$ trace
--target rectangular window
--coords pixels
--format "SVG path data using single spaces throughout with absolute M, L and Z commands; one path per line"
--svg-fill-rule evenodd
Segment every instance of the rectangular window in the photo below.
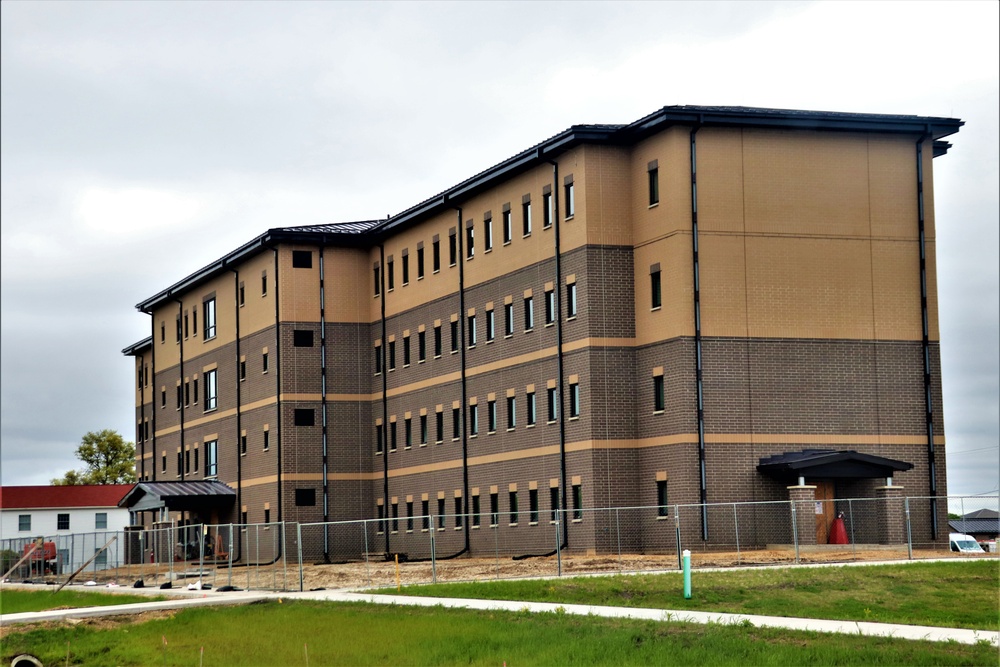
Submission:
M 176 342 L 180 343 L 182 333 L 182 329 L 181 320 L 180 316 L 178 314 L 176 321 Z
M 536 396 L 534 392 L 529 392 L 526 396 L 526 425 L 531 426 L 535 425 L 536 421 Z
M 499 508 L 498 493 L 490 493 L 490 527 L 496 527 L 499 522 Z
M 516 428 L 516 399 L 513 395 L 507 398 L 507 426 L 508 430 Z
M 214 410 L 217 408 L 218 394 L 218 389 L 217 370 L 213 369 L 205 372 L 205 411 Z
M 664 376 L 655 376 L 653 379 L 653 388 L 654 410 L 656 412 L 664 411 L 665 407 Z
M 420 444 L 425 445 L 428 443 L 428 419 L 426 414 L 420 416 Z
M 418 331 L 418 362 L 424 362 L 426 358 L 426 331 Z
M 442 335 L 441 328 L 439 325 L 434 327 L 434 354 L 436 358 L 441 356 L 442 352 Z
M 18 531 L 31 531 L 31 514 L 22 514 L 18 516 Z
M 405 368 L 411 364 L 411 359 L 410 336 L 403 336 L 403 364 Z
M 292 264 L 293 268 L 312 268 L 312 254 L 310 251 L 298 250 L 293 250 L 292 255 Z
M 238 296 L 238 301 L 239 307 L 245 307 L 245 284 L 241 281 L 239 285 Z
M 269 356 L 267 352 L 262 352 L 262 373 L 268 373 L 269 369 Z
M 458 440 L 461 436 L 461 417 L 459 408 L 453 408 L 452 412 L 453 422 L 453 440 Z
M 440 444 L 443 440 L 443 434 L 444 422 L 443 411 L 437 411 L 436 414 L 436 443 Z
M 467 318 L 468 332 L 468 343 L 469 347 L 475 347 L 477 343 L 476 316 L 472 315 Z
M 567 219 L 572 218 L 575 214 L 575 194 L 574 185 L 572 180 L 564 185 L 565 203 L 564 201 L 565 209 L 565 218 Z
M 384 446 L 384 429 L 382 424 L 376 424 L 376 453 L 379 454 L 383 452 Z
M 315 426 L 315 410 L 311 408 L 296 408 L 294 411 L 294 426 Z
M 470 225 L 466 229 L 466 258 L 471 260 L 474 256 L 474 226 Z
M 494 433 L 497 428 L 497 414 L 496 401 L 492 400 L 488 402 L 488 433 Z
M 176 407 L 178 410 L 181 408 L 183 400 L 183 388 L 179 383 L 176 388 Z
M 183 454 L 181 451 L 177 451 L 177 459 L 176 463 L 177 465 L 177 469 L 176 476 L 180 478 L 184 465 Z
M 456 496 L 455 501 L 455 528 L 460 529 L 463 525 L 464 513 L 462 503 L 462 498 Z
M 427 531 L 430 529 L 429 500 L 422 500 L 422 530 Z
M 242 382 L 246 379 L 246 372 L 247 368 L 245 359 L 239 362 L 239 377 Z
M 576 283 L 566 285 L 567 307 L 567 319 L 575 318 L 577 315 L 577 294 Z
M 412 422 L 411 418 L 405 418 L 404 423 L 404 446 L 407 450 L 412 447 Z
M 198 390 L 198 380 L 199 379 L 195 378 L 192 383 L 193 389 L 193 401 L 196 405 L 199 399 L 198 398 L 199 393 Z
M 486 311 L 486 338 L 487 342 L 495 340 L 495 319 L 494 312 L 492 309 Z
M 505 320 L 504 324 L 505 328 L 505 336 L 511 336 L 514 331 L 514 308 L 512 302 L 504 305 Z
M 445 498 L 438 498 L 437 505 L 437 526 L 439 530 L 443 530 L 445 527 L 446 518 L 445 513 L 446 512 L 445 505 Z
M 57 530 L 69 530 L 70 526 L 70 514 L 66 513 L 58 513 L 57 516 Z
M 160 330 L 161 336 L 161 343 L 165 343 L 165 323 L 161 321 L 161 326 Z
M 389 442 L 390 452 L 395 452 L 397 449 L 398 439 L 398 435 L 397 422 L 392 421 L 389 426 L 390 430 L 390 437 Z
M 185 452 L 184 460 L 185 458 L 184 466 L 184 470 L 185 474 L 189 474 L 191 470 L 191 452 L 188 448 Z
M 396 348 L 395 341 L 390 340 L 388 344 L 388 370 L 393 371 L 396 367 Z
M 165 408 L 166 406 L 167 399 L 166 398 L 166 393 L 165 389 L 161 389 L 161 408 Z
M 194 459 L 194 464 L 193 468 L 196 473 L 199 469 L 199 448 L 195 447 L 193 451 Z
M 264 516 L 263 523 L 267 524 L 270 523 L 270 508 L 265 508 L 264 511 Z
M 473 405 L 469 407 L 468 417 L 469 419 L 469 427 L 470 435 L 474 436 L 478 435 L 478 405 Z
M 648 183 L 649 205 L 652 206 L 658 204 L 659 198 L 658 169 L 656 165 L 656 161 L 653 161 L 648 169 Z
M 316 506 L 316 490 L 312 488 L 295 488 L 295 506 L 300 507 Z
M 534 326 L 533 307 L 533 297 L 524 297 L 524 325 L 525 331 L 532 330 Z
M 437 273 L 440 269 L 441 262 L 440 253 L 440 244 L 439 240 L 435 239 L 432 244 L 432 268 L 433 272 Z
M 398 503 L 392 503 L 392 515 L 391 528 L 393 533 L 398 532 Z
M 424 248 L 421 246 L 417 248 L 417 275 L 418 279 L 422 279 L 425 273 L 424 252 Z
M 651 307 L 655 309 L 662 307 L 661 280 L 661 273 L 658 268 L 650 273 L 651 293 Z
M 293 331 L 293 347 L 314 347 L 314 332 L 311 330 L 297 329 Z
M 189 317 L 187 312 L 185 312 L 183 318 L 183 333 L 185 341 L 189 336 Z
M 375 374 L 377 375 L 382 373 L 382 350 L 381 345 L 375 345 L 374 350 Z
M 559 491 L 558 487 L 552 487 L 550 490 L 550 522 L 556 522 L 559 518 Z
M 509 491 L 509 523 L 513 525 L 518 523 L 518 502 L 517 491 Z
M 96 512 L 95 515 L 95 529 L 100 530 L 106 530 L 108 526 L 108 516 L 107 512 Z
M 394 290 L 394 261 L 391 257 L 387 262 L 386 274 L 387 284 L 387 289 L 390 291 Z
M 504 210 L 502 216 L 503 238 L 503 243 L 506 244 L 510 243 L 512 239 L 512 216 L 510 210 Z
M 190 382 L 185 381 L 184 386 L 184 402 L 185 406 L 190 405 Z
M 532 228 L 531 206 L 530 201 L 522 202 L 523 233 L 523 236 L 527 236 L 531 234 Z
M 205 448 L 205 477 L 213 477 L 218 475 L 218 440 L 211 440 L 206 443 Z M 310 267 L 301 267 L 305 269 Z
M 167 457 L 165 453 L 163 453 L 161 457 L 161 472 L 165 474 L 167 471 Z
M 261 295 L 262 297 L 267 295 L 267 275 L 265 270 L 261 277 Z
M 402 262 L 402 284 L 406 286 L 409 282 L 409 255 L 403 255 L 401 260 Z
M 457 256 L 458 252 L 457 245 L 457 233 L 453 231 L 449 235 L 449 262 L 450 266 L 455 266 L 457 262 Z
M 539 520 L 539 502 L 537 489 L 529 489 L 529 522 L 532 524 L 537 524 Z
M 483 232 L 483 237 L 484 253 L 492 250 L 493 243 L 492 228 L 492 219 L 488 217 L 484 219 Z
M 552 225 L 553 217 L 553 204 L 554 206 L 553 198 L 550 192 L 543 193 L 543 227 L 548 228 Z
M 407 501 L 406 505 L 407 519 L 406 524 L 406 528 L 407 532 L 412 532 L 414 527 L 413 512 L 413 501 Z
M 545 324 L 550 325 L 554 323 L 556 307 L 554 290 L 549 290 L 545 292 Z
M 551 423 L 556 421 L 558 414 L 558 402 L 557 387 L 551 387 L 547 389 L 547 421 Z
M 460 342 L 459 335 L 459 324 L 457 320 L 450 322 L 451 338 L 451 352 L 454 353 L 459 351 Z
M 480 514 L 481 510 L 480 505 L 480 495 L 472 495 L 472 527 L 480 527 Z
M 569 413 L 570 418 L 575 418 L 580 416 L 580 393 L 579 384 L 573 383 L 569 385 Z
M 582 498 L 582 488 L 580 484 L 576 484 L 572 486 L 573 516 L 574 521 L 578 521 L 583 519 Z
M 380 268 L 378 264 L 373 266 L 374 288 L 374 295 L 378 297 L 381 293 L 381 281 Z
M 270 444 L 270 433 L 268 429 L 263 430 L 263 450 L 268 452 Z
M 384 506 L 380 504 L 381 505 L 377 505 L 377 516 L 378 520 L 377 527 L 378 525 L 377 532 L 380 534 L 384 534 L 386 526 L 385 525 L 385 511 Z
M 658 517 L 668 517 L 668 509 L 667 505 L 668 501 L 667 492 L 667 484 L 666 480 L 657 480 L 656 485 L 657 507 L 658 507 L 657 512 Z
M 247 452 L 247 443 L 248 441 L 247 436 L 244 432 L 240 437 L 240 451 L 241 455 L 245 455 Z

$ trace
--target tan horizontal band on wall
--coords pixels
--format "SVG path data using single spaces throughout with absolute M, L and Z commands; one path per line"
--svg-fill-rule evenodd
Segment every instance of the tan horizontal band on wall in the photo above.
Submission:
M 717 444 L 737 443 L 788 445 L 920 445 L 927 443 L 926 435 L 890 435 L 868 434 L 855 435 L 833 434 L 744 434 L 705 434 L 706 443 Z M 934 436 L 935 445 L 945 445 L 945 436 Z

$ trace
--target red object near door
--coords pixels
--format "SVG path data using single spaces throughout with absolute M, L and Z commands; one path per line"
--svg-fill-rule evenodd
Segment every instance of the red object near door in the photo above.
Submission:
M 842 512 L 832 523 L 829 533 L 828 544 L 849 544 L 845 525 Z

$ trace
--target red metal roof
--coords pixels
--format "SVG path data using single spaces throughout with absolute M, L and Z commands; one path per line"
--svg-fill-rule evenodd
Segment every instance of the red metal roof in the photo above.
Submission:
M 77 485 L 55 486 L 10 486 L 0 487 L 0 509 L 10 509 L 79 508 L 102 507 L 114 508 L 123 497 L 133 488 L 134 484 L 120 484 L 118 485 Z

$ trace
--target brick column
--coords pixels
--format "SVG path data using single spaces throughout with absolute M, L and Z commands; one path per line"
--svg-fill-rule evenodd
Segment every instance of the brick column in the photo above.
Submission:
M 787 486 L 790 501 L 794 504 L 797 536 L 799 545 L 816 545 L 815 492 L 816 486 L 806 485 Z
M 878 511 L 878 531 L 879 543 L 888 545 L 895 544 L 906 544 L 905 508 L 904 503 L 904 486 L 883 486 L 875 488 L 875 497 L 880 500 Z

